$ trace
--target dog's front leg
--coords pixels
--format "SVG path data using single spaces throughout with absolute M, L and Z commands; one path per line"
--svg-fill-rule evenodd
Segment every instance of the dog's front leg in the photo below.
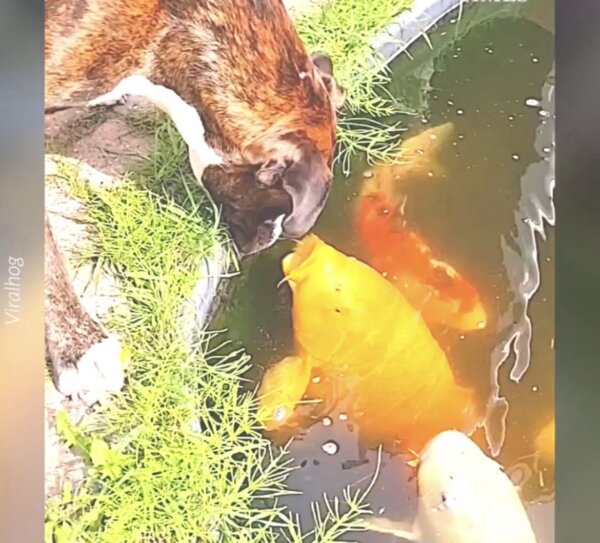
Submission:
M 118 339 L 105 333 L 100 326 L 84 309 L 74 290 L 53 237 L 47 215 L 45 221 L 45 337 L 46 355 L 52 363 L 52 375 L 56 388 L 65 395 L 80 399 L 87 405 L 105 401 L 111 393 L 116 393 L 121 389 L 124 383 L 123 353 Z
M 100 96 L 87 104 L 91 106 L 104 105 L 111 105 L 128 95 L 136 95 L 147 99 L 154 105 L 166 113 L 173 122 L 176 128 L 189 148 L 191 167 L 196 178 L 200 184 L 205 166 L 221 164 L 223 159 L 205 142 L 205 130 L 197 110 L 186 102 L 174 91 L 163 86 L 154 84 L 144 76 L 134 75 L 123 80 L 110 92 Z

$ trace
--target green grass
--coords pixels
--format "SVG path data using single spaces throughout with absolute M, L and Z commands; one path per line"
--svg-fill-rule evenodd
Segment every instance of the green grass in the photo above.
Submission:
M 413 0 L 380 0 L 369 2 L 362 0 L 332 0 L 316 11 L 296 18 L 295 23 L 300 35 L 310 51 L 325 51 L 332 57 L 335 78 L 346 91 L 347 100 L 338 122 L 338 152 L 336 158 L 345 174 L 349 173 L 351 158 L 364 152 L 368 161 L 391 161 L 397 154 L 400 135 L 403 129 L 400 122 L 389 122 L 389 118 L 403 111 L 403 107 L 385 89 L 390 80 L 390 72 L 376 56 L 371 44 L 373 40 L 393 18 L 412 5 Z
M 183 305 L 200 277 L 199 264 L 218 247 L 229 247 L 229 240 L 219 225 L 217 213 L 203 193 L 193 186 L 183 143 L 171 124 L 159 116 L 133 120 L 156 132 L 155 150 L 143 172 L 134 173 L 116 189 L 91 189 L 65 166 L 61 176 L 71 195 L 84 203 L 92 234 L 90 244 L 80 248 L 82 260 L 92 259 L 117 277 L 127 306 L 112 313 L 108 326 L 123 339 L 131 356 L 126 390 L 109 405 L 97 411 L 82 425 L 75 427 L 63 413 L 57 420 L 59 434 L 84 457 L 91 470 L 81 488 L 64 487 L 62 495 L 47 505 L 46 542 L 65 543 L 218 542 L 270 542 L 282 537 L 299 542 L 331 543 L 350 530 L 361 528 L 360 520 L 367 511 L 364 491 L 348 491 L 343 501 L 335 500 L 315 508 L 316 530 L 303 535 L 296 520 L 284 511 L 277 499 L 288 492 L 285 482 L 293 463 L 285 451 L 275 450 L 259 431 L 254 396 L 245 385 L 245 375 L 250 366 L 249 357 L 239 351 L 224 355 L 218 338 L 205 335 L 192 347 L 185 341 Z M 237 265 L 231 251 L 225 251 L 227 268 Z

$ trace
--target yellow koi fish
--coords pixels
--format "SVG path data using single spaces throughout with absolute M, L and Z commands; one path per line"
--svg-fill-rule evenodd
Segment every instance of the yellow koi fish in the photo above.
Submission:
M 550 464 L 554 464 L 555 452 L 555 419 L 551 419 L 542 429 L 535 439 L 535 447 L 543 463 Z
M 258 391 L 258 419 L 268 431 L 275 430 L 289 423 L 296 406 L 300 401 L 310 381 L 311 371 L 310 364 L 303 359 L 295 356 L 285 358 L 272 366 L 265 373 Z
M 283 271 L 293 293 L 293 325 L 297 356 L 311 360 L 312 365 L 332 377 L 352 384 L 351 392 L 354 411 L 361 414 L 361 430 L 367 429 L 371 438 L 382 439 L 398 436 L 405 447 L 418 450 L 434 435 L 445 429 L 462 427 L 471 415 L 471 391 L 456 384 L 445 353 L 431 334 L 420 314 L 395 287 L 372 268 L 356 259 L 343 254 L 313 234 L 301 241 L 295 251 L 283 258 Z

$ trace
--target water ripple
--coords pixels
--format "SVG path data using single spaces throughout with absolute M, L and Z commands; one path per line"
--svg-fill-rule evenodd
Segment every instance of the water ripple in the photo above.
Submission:
M 492 353 L 490 377 L 491 381 L 491 393 L 484 425 L 487 440 L 493 455 L 498 455 L 504 442 L 506 421 L 509 408 L 508 402 L 501 394 L 498 375 L 503 364 L 514 354 L 514 362 L 510 372 L 510 380 L 520 382 L 530 365 L 531 353 L 532 325 L 528 310 L 530 301 L 540 287 L 540 272 L 538 260 L 537 235 L 546 240 L 545 225 L 555 226 L 555 208 L 553 198 L 555 183 L 554 124 L 554 65 L 542 90 L 541 109 L 551 114 L 540 123 L 535 142 L 535 147 L 542 160 L 530 165 L 521 179 L 521 198 L 515 214 L 516 235 L 502 236 L 501 243 L 505 266 L 514 298 L 507 310 L 498 320 L 497 331 L 502 339 Z M 552 149 L 551 154 L 545 157 L 548 148 Z

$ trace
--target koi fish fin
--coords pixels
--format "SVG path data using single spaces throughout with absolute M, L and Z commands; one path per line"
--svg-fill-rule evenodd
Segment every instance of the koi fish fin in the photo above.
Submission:
M 376 532 L 387 534 L 410 541 L 416 542 L 420 541 L 418 534 L 414 532 L 412 525 L 406 522 L 395 521 L 382 517 L 374 517 L 364 522 L 366 529 Z

